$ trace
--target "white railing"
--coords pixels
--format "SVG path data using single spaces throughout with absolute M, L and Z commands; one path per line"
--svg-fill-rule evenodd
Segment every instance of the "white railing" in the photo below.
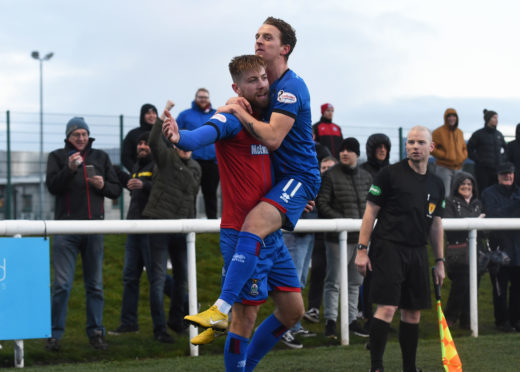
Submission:
M 206 220 L 185 219 L 181 220 L 121 220 L 87 221 L 39 221 L 17 220 L 0 221 L 0 236 L 34 235 L 41 236 L 60 234 L 90 234 L 187 233 L 188 265 L 189 309 L 191 314 L 196 313 L 197 307 L 196 261 L 195 240 L 195 233 L 215 233 L 219 231 L 219 220 Z M 467 219 L 443 219 L 443 226 L 445 230 L 469 230 L 470 294 L 470 324 L 473 336 L 478 338 L 477 278 L 477 259 L 476 230 L 505 230 L 520 229 L 520 218 L 516 219 L 510 218 L 496 219 L 465 218 Z M 329 220 L 319 219 L 317 220 L 300 220 L 296 227 L 295 232 L 339 232 L 341 283 L 340 289 L 341 315 L 341 345 L 349 345 L 348 314 L 347 232 L 359 232 L 362 220 L 348 219 L 333 219 Z M 23 368 L 23 343 L 16 343 L 22 347 L 15 347 L 15 366 Z M 190 344 L 190 353 L 193 357 L 198 355 L 198 347 Z M 190 325 L 190 339 L 197 335 L 197 328 Z M 215 292 L 215 299 L 219 296 Z

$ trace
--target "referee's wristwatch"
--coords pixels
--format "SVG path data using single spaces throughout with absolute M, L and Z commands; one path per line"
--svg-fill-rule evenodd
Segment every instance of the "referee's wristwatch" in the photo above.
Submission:
M 366 247 L 368 246 L 360 243 L 357 246 L 357 250 L 367 250 L 368 247 Z

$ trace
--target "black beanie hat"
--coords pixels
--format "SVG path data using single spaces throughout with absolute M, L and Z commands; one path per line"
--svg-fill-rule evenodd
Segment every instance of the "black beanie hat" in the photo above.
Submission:
M 150 131 L 145 131 L 139 135 L 137 139 L 137 143 L 139 143 L 141 141 L 146 141 L 144 142 L 148 143 L 148 139 L 149 137 Z
M 345 149 L 351 152 L 355 152 L 359 158 L 360 154 L 360 145 L 357 139 L 352 137 L 350 137 L 343 140 L 340 147 L 340 152 L 345 150 Z
M 486 126 L 488 123 L 494 115 L 497 115 L 497 112 L 490 110 L 484 109 L 483 111 L 484 115 L 484 119 Z

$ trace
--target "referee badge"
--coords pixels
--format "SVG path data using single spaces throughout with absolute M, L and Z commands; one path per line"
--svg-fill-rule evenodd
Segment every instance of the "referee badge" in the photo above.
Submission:
M 374 185 L 371 185 L 370 190 L 369 188 L 369 193 L 375 196 L 380 196 L 381 194 L 381 190 L 378 186 Z
M 256 279 L 252 279 L 253 282 L 251 286 L 250 293 L 253 296 L 257 296 L 259 294 L 259 290 L 257 282 L 259 281 Z

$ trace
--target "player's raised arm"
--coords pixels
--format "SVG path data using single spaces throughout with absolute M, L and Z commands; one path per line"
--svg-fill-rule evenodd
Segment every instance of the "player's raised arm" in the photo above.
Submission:
M 295 119 L 283 114 L 276 112 L 272 113 L 270 121 L 267 123 L 257 120 L 239 105 L 235 104 L 231 104 L 219 108 L 219 112 L 224 112 L 234 114 L 240 121 L 244 127 L 251 135 L 257 139 L 271 151 L 277 150 L 280 146 L 285 137 L 291 129 L 295 121 Z

